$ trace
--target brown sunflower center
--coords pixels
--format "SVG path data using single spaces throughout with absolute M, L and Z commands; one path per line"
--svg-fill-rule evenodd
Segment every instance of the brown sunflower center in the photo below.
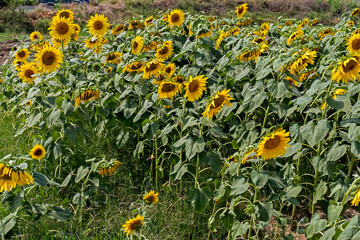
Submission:
M 246 52 L 243 56 L 244 58 L 248 58 L 251 57 L 251 52 Z
M 57 24 L 56 27 L 56 32 L 62 35 L 67 34 L 69 30 L 69 28 L 68 24 L 64 22 L 61 22 Z
M 156 200 L 155 199 L 153 195 L 149 195 L 151 196 L 147 196 L 146 199 L 147 201 L 152 203 Z
M 63 13 L 62 11 L 59 15 L 59 17 L 69 18 L 70 16 L 69 12 L 65 11 Z
M 12 179 L 10 175 L 4 175 L 0 177 L 0 180 L 2 180 L 2 182 L 7 181 L 13 180 Z
M 162 47 L 159 51 L 159 54 L 164 55 L 168 53 L 169 52 L 169 48 L 166 46 Z
M 94 95 L 92 91 L 88 91 L 84 92 L 81 96 L 81 100 L 88 100 L 94 96 L 92 95 Z
M 176 88 L 174 84 L 170 83 L 164 83 L 162 88 L 162 92 L 172 92 Z
M 51 51 L 47 51 L 43 53 L 42 58 L 42 63 L 48 66 L 49 66 L 55 63 L 56 59 L 56 55 L 52 52 Z
M 135 70 L 137 70 L 141 68 L 142 66 L 143 65 L 139 63 L 135 63 L 131 65 L 130 68 L 130 69 Z
M 132 230 L 136 230 L 141 224 L 141 221 L 137 220 L 136 220 L 128 227 Z
M 31 77 L 34 73 L 35 72 L 31 69 L 27 69 L 24 74 L 27 78 L 31 78 Z
M 137 41 L 133 42 L 133 49 L 136 49 L 139 45 Z
M 264 147 L 267 149 L 273 149 L 277 147 L 280 143 L 280 139 L 281 140 L 279 136 L 276 135 L 272 138 L 268 139 L 265 143 Z
M 175 23 L 179 21 L 180 17 L 179 14 L 175 14 L 177 13 L 171 15 L 171 21 Z
M 38 37 L 38 34 L 34 34 L 33 37 L 33 39 L 38 39 L 39 35 Z
M 160 74 L 156 77 L 158 77 L 158 81 L 163 81 L 165 78 L 164 74 Z
M 171 73 L 172 68 L 171 67 L 167 67 L 166 69 L 165 67 L 165 72 L 169 74 Z
M 107 56 L 107 60 L 110 61 L 115 59 L 116 58 L 115 54 L 110 54 Z
M 101 30 L 102 29 L 104 25 L 102 21 L 98 20 L 94 22 L 93 26 L 95 30 Z
M 214 101 L 215 108 L 217 108 L 222 105 L 225 99 L 224 96 L 220 95 L 219 94 L 218 99 L 217 97 Z
M 156 63 L 151 63 L 150 66 L 148 66 L 146 70 L 149 71 L 153 71 L 157 69 L 158 68 L 158 64 Z
M 188 88 L 190 92 L 196 92 L 198 90 L 199 86 L 199 82 L 197 81 L 193 81 L 190 83 L 189 84 Z
M 19 53 L 18 51 L 18 56 L 21 57 L 25 57 L 26 54 L 25 51 L 20 51 Z
M 34 151 L 34 155 L 38 157 L 42 155 L 43 152 L 42 149 L 37 149 Z
M 358 63 L 354 60 L 351 59 L 346 65 L 344 68 L 344 71 L 347 72 L 351 71 L 352 70 L 356 67 Z
M 352 42 L 352 46 L 354 50 L 359 50 L 360 48 L 360 39 L 356 39 Z
M 182 83 L 186 81 L 186 78 L 181 76 L 178 76 L 173 79 L 178 83 Z
M 238 10 L 238 14 L 241 15 L 243 13 L 244 9 L 243 8 L 239 8 Z

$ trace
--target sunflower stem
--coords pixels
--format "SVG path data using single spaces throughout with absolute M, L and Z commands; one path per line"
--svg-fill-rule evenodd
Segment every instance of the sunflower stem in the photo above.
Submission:
M 269 104 L 266 109 L 264 120 L 262 124 L 262 128 L 264 128 L 265 127 L 269 112 Z
M 355 156 L 352 156 L 350 162 L 347 176 L 344 181 L 346 182 L 346 181 L 350 179 L 354 163 L 355 163 L 356 159 L 356 158 L 353 157 Z

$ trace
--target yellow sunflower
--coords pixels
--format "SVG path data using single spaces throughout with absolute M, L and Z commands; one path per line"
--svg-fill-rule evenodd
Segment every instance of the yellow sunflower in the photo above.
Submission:
M 16 60 L 13 62 L 13 66 L 14 65 L 16 70 L 20 71 L 21 70 L 21 66 L 27 63 L 26 61 Z
M 71 36 L 71 37 L 74 41 L 78 41 L 78 39 L 81 29 L 80 25 L 76 24 L 73 24 L 74 28 L 74 32 Z
M 229 106 L 229 107 L 233 105 L 229 102 L 232 100 L 235 100 L 228 94 L 230 90 L 230 89 L 227 90 L 225 89 L 220 92 L 218 91 L 215 96 L 212 97 L 210 102 L 203 113 L 201 114 L 205 117 L 211 118 L 219 112 L 220 112 L 225 105 Z
M 318 18 L 314 19 L 310 24 L 309 27 L 311 27 L 319 23 L 319 19 Z
M 46 154 L 45 148 L 41 145 L 37 145 L 35 146 L 31 149 L 29 153 L 33 159 L 35 159 L 40 160 L 44 158 Z
M 242 19 L 245 14 L 247 11 L 248 7 L 247 3 L 244 3 L 237 7 L 236 12 L 238 18 L 241 19 Z
M 173 45 L 172 41 L 166 41 L 165 43 L 160 46 L 157 50 L 156 57 L 157 58 L 165 60 L 171 57 L 173 53 Z
M 299 30 L 303 28 L 304 27 L 309 24 L 309 20 L 310 19 L 307 18 L 303 19 L 303 21 L 298 25 L 297 29 Z
M 299 84 L 297 81 L 290 77 L 285 77 L 285 81 L 286 79 L 289 83 L 289 87 L 296 86 L 300 85 Z
M 238 57 L 240 62 L 252 61 L 256 62 L 261 53 L 260 49 L 256 50 L 251 50 L 243 52 L 243 53 Z
M 74 19 L 74 14 L 71 10 L 67 9 L 62 9 L 64 10 L 58 11 L 58 12 L 55 16 L 55 17 L 69 19 L 71 21 L 75 20 Z
M 260 156 L 265 160 L 274 158 L 280 156 L 284 155 L 286 153 L 286 149 L 291 146 L 287 143 L 290 141 L 289 135 L 290 133 L 280 128 L 266 136 L 262 138 L 262 140 L 257 147 L 258 149 L 258 156 Z
M 133 29 L 135 30 L 141 28 L 145 27 L 144 26 L 141 22 L 137 20 L 132 20 L 134 21 L 130 21 L 128 28 L 129 30 Z
M 123 70 L 123 72 L 138 72 L 138 73 L 142 71 L 143 71 L 143 69 L 145 65 L 145 63 L 143 62 L 134 62 L 130 63 L 126 66 L 125 67 Z
M 106 56 L 106 60 L 108 63 L 119 64 L 122 60 L 122 54 L 118 52 L 113 52 L 115 53 L 111 53 Z
M 60 64 L 63 63 L 63 55 L 62 51 L 57 48 L 52 46 L 47 45 L 39 51 L 35 56 L 35 59 L 40 69 L 44 72 L 51 72 L 56 70 L 60 68 Z
M 284 25 L 286 26 L 290 26 L 294 23 L 293 22 L 292 20 L 289 20 L 285 21 Z
M 104 41 L 102 37 L 100 35 L 99 37 L 95 37 L 89 38 L 85 41 L 85 47 L 91 49 L 93 49 L 95 53 L 100 53 L 102 49 L 102 47 L 104 43 Z
M 26 83 L 32 84 L 34 79 L 37 77 L 32 76 L 37 74 L 40 72 L 36 64 L 32 62 L 29 63 L 27 63 L 21 66 L 21 69 L 19 73 L 19 78 L 22 79 L 23 82 L 28 82 Z
M 118 25 L 112 30 L 112 35 L 117 35 L 124 31 L 125 29 L 126 31 L 126 27 L 122 24 Z
M 166 80 L 167 77 L 165 73 L 163 72 L 161 72 L 157 74 L 156 75 L 153 81 L 153 84 L 160 86 L 162 82 Z
M 225 31 L 221 30 L 219 35 L 216 41 L 215 51 L 216 50 L 220 47 L 220 45 L 227 36 L 227 33 Z
M 145 21 L 145 26 L 149 26 L 153 25 L 153 21 L 156 19 L 152 16 L 148 17 Z
M 311 71 L 307 71 L 301 74 L 299 80 L 299 81 L 303 81 L 309 79 L 307 78 L 311 79 L 317 76 L 317 74 L 315 70 L 309 70 Z
M 192 77 L 191 75 L 189 81 L 185 84 L 186 94 L 185 92 L 185 97 L 187 97 L 190 102 L 192 102 L 200 98 L 201 98 L 202 95 L 205 90 L 206 92 L 206 88 L 207 78 L 203 76 L 205 75 L 199 75 L 201 76 Z
M 175 63 L 170 63 L 166 65 L 164 69 L 164 71 L 169 79 L 175 72 L 176 68 L 176 67 Z
M 183 85 L 187 82 L 187 78 L 181 75 L 180 75 L 173 77 L 173 81 L 174 81 Z
M 62 18 L 56 17 L 55 16 L 50 24 L 49 31 L 50 29 L 50 35 L 54 38 L 61 41 L 66 42 L 70 42 L 71 38 L 71 36 L 75 33 L 75 29 L 73 23 L 71 22 L 73 21 L 68 18 L 67 19 L 63 17 Z
M 143 77 L 144 79 L 148 79 L 152 76 L 154 76 L 158 73 L 163 70 L 164 66 L 164 65 L 161 59 L 153 59 L 147 63 L 143 69 Z
M 357 8 L 353 10 L 351 14 L 352 18 L 353 17 L 357 16 L 360 12 L 360 8 Z
M 351 206 L 353 206 L 357 207 L 359 205 L 360 199 L 360 189 L 358 189 L 353 200 L 351 202 Z
M 161 83 L 158 89 L 158 91 L 159 99 L 170 98 L 171 100 L 178 95 L 182 88 L 182 85 L 176 82 L 170 81 L 165 81 Z
M 314 64 L 314 60 L 315 60 L 317 56 L 317 52 L 312 50 L 306 49 L 304 49 L 302 54 L 293 62 L 290 69 L 291 73 L 292 74 L 296 74 L 303 69 L 307 67 L 308 64 Z
M 179 27 L 183 24 L 184 18 L 184 14 L 182 10 L 176 9 L 172 11 L 171 11 L 169 15 L 168 16 L 168 23 L 172 26 Z
M 346 44 L 348 45 L 347 50 L 348 50 L 350 54 L 355 54 L 360 53 L 360 34 L 356 34 L 354 35 L 353 35 L 348 39 Z
M 152 43 L 143 46 L 143 52 L 147 52 L 151 50 L 155 50 L 157 47 L 157 42 L 155 41 L 150 42 Z
M 245 164 L 248 160 L 254 159 L 258 157 L 257 154 L 257 150 L 255 149 L 250 149 L 246 152 L 245 153 L 241 161 L 241 164 Z
M 86 102 L 88 100 L 94 100 L 99 98 L 100 96 L 100 92 L 98 91 L 93 90 L 89 89 L 81 93 L 75 100 L 75 107 L 76 107 L 82 102 Z
M 30 52 L 29 53 L 28 49 L 22 48 L 24 49 L 21 49 L 17 52 L 15 53 L 15 57 L 17 60 L 26 61 L 29 56 Z
M 6 191 L 10 191 L 18 185 L 21 186 L 33 183 L 33 179 L 31 175 L 29 175 L 26 171 L 18 170 L 17 170 L 10 166 L 6 166 L 5 164 L 1 163 L 0 164 L 0 192 Z
M 338 98 L 336 97 L 340 95 L 345 95 L 347 92 L 347 90 L 345 89 L 336 89 L 332 97 L 334 99 Z M 327 105 L 326 101 L 325 103 L 324 101 L 322 105 L 321 104 L 321 109 L 324 110 Z
M 52 39 L 51 40 L 52 46 L 57 47 L 55 48 L 60 48 L 65 47 L 68 43 L 69 42 L 64 42 L 61 40 L 59 40 L 54 38 Z
M 147 203 L 152 204 L 156 204 L 159 200 L 158 195 L 159 197 L 159 193 L 154 191 L 154 190 L 149 191 L 151 192 L 146 193 L 143 197 L 143 198 L 146 202 Z
M 338 63 L 338 66 L 333 69 L 331 73 L 332 73 L 331 79 L 340 82 L 340 80 L 345 84 L 349 81 L 356 80 L 359 76 L 360 69 L 360 65 L 359 61 L 360 59 L 360 55 L 353 55 Z
M 318 35 L 318 36 L 321 40 L 325 37 L 329 35 L 333 35 L 336 33 L 331 29 L 330 28 L 328 29 L 322 30 Z
M 29 37 L 32 42 L 37 41 L 37 40 L 40 41 L 44 38 L 43 37 L 41 33 L 37 31 L 35 31 L 31 33 Z
M 120 161 L 116 161 L 114 162 L 108 166 L 100 168 L 99 173 L 102 177 L 106 176 L 110 176 L 115 174 L 116 170 L 117 170 L 121 163 Z
M 265 23 L 262 24 L 260 28 L 260 35 L 264 37 L 267 35 L 270 29 L 270 24 L 265 22 Z
M 122 225 L 122 229 L 126 234 L 127 235 L 133 234 L 133 232 L 134 232 L 141 227 L 144 223 L 144 216 L 138 215 L 136 216 L 138 217 L 131 219 L 129 219 L 126 223 Z
M 90 34 L 98 36 L 103 36 L 108 30 L 110 26 L 110 24 L 108 18 L 103 15 L 97 14 L 95 16 L 91 16 L 91 17 L 88 21 L 87 27 L 88 27 Z
M 132 41 L 131 50 L 132 48 L 131 52 L 132 54 L 137 55 L 141 52 L 144 45 L 144 41 L 142 37 L 138 36 L 136 36 L 136 38 Z
M 31 100 L 27 102 L 26 101 L 25 106 L 31 106 L 32 104 L 32 100 Z
M 295 39 L 303 35 L 304 32 L 301 30 L 297 31 L 295 31 L 295 32 L 291 34 L 287 40 L 286 44 L 288 45 L 286 46 L 290 46 Z

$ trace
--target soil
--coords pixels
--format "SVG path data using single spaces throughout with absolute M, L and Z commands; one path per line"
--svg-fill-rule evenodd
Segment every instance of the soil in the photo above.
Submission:
M 16 39 L 7 41 L 3 42 L 0 42 L 0 65 L 1 65 L 5 62 L 9 55 L 9 53 L 13 47 L 17 45 L 20 41 Z

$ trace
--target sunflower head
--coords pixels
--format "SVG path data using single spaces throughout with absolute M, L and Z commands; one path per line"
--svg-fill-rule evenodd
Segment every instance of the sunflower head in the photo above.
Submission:
M 157 49 L 156 58 L 163 59 L 165 60 L 171 57 L 173 53 L 173 45 L 172 41 L 167 41 L 163 44 Z
M 171 100 L 179 94 L 182 88 L 182 85 L 178 83 L 171 81 L 165 81 L 161 83 L 158 89 L 159 100 L 160 99 L 170 98 Z
M 160 59 L 153 59 L 148 62 L 143 69 L 143 77 L 144 79 L 148 79 L 152 76 L 156 76 L 156 74 L 157 74 L 163 70 L 164 66 L 163 61 Z
M 176 9 L 172 11 L 171 11 L 169 15 L 168 16 L 168 22 L 171 26 L 180 27 L 182 24 L 184 20 L 184 14 L 182 10 Z
M 184 84 L 188 81 L 186 77 L 181 75 L 176 75 L 178 76 L 173 77 L 173 81 L 183 85 L 186 85 Z
M 175 72 L 176 67 L 175 63 L 170 63 L 166 65 L 164 69 L 164 71 L 169 79 Z
M 138 73 L 142 71 L 143 71 L 143 69 L 145 65 L 145 63 L 143 62 L 134 62 L 130 63 L 126 66 L 125 67 L 123 70 L 123 72 L 138 72 Z
M 90 89 L 81 93 L 75 100 L 75 107 L 76 107 L 82 102 L 86 102 L 88 100 L 94 100 L 99 98 L 100 96 L 100 92 L 95 90 Z
M 334 68 L 331 73 L 332 73 L 331 79 L 336 81 L 338 82 L 342 81 L 345 85 L 348 81 L 353 81 L 354 79 L 359 78 L 360 68 L 360 55 L 356 54 L 358 55 L 353 55 L 339 62 L 337 67 Z
M 358 8 L 354 9 L 351 13 L 352 18 L 353 17 L 357 16 L 360 12 L 360 8 Z
M 138 215 L 136 216 L 138 217 L 131 219 L 127 220 L 125 224 L 122 225 L 122 230 L 128 235 L 132 234 L 141 227 L 144 223 L 144 216 Z
M 49 31 L 50 29 L 50 35 L 54 38 L 64 42 L 65 43 L 66 43 L 70 42 L 71 38 L 71 37 L 75 32 L 74 24 L 71 22 L 73 21 L 68 18 L 60 17 L 54 17 L 51 23 L 50 24 Z
M 133 29 L 135 30 L 141 28 L 145 27 L 144 26 L 141 22 L 137 20 L 132 20 L 134 21 L 130 21 L 128 28 L 129 30 Z
M 284 155 L 286 153 L 286 149 L 291 146 L 287 143 L 290 141 L 289 135 L 290 133 L 285 131 L 281 128 L 280 128 L 275 131 L 262 138 L 262 140 L 257 147 L 258 149 L 258 155 L 262 157 L 265 160 L 274 158 L 280 156 Z
M 33 159 L 35 159 L 40 160 L 44 158 L 46 154 L 45 148 L 41 145 L 37 145 L 35 146 L 31 149 L 29 153 Z
M 74 19 L 74 14 L 71 10 L 67 9 L 62 9 L 64 10 L 58 11 L 58 12 L 55 16 L 55 17 L 69 19 L 71 21 L 75 20 Z
M 35 31 L 31 33 L 29 37 L 32 42 L 37 41 L 41 41 L 43 38 L 42 34 L 40 32 L 36 31 Z
M 97 14 L 95 16 L 91 16 L 91 17 L 88 22 L 87 26 L 91 35 L 101 36 L 105 35 L 108 30 L 110 26 L 110 24 L 108 18 L 103 15 Z
M 0 192 L 6 191 L 10 191 L 18 185 L 21 186 L 33 183 L 33 179 L 31 175 L 29 175 L 26 171 L 20 170 L 11 166 L 9 166 L 3 163 L 0 163 Z
M 148 17 L 145 21 L 145 26 L 149 26 L 153 25 L 153 21 L 156 19 L 152 16 Z
M 117 35 L 126 30 L 126 27 L 122 24 L 118 25 L 112 30 L 112 35 Z
M 206 92 L 206 84 L 207 78 L 203 76 L 205 75 L 199 75 L 201 76 L 192 77 L 191 75 L 189 81 L 185 84 L 186 94 L 185 92 L 185 97 L 187 97 L 190 102 L 192 102 L 200 98 L 201 98 L 202 95 L 205 90 Z
M 16 70 L 20 71 L 21 70 L 21 66 L 27 63 L 26 61 L 16 60 L 13 62 L 13 66 L 14 65 Z
M 159 193 L 154 191 L 154 190 L 149 191 L 151 192 L 146 193 L 143 197 L 143 199 L 147 202 L 145 203 L 152 204 L 156 204 L 159 200 L 158 195 L 159 197 Z
M 95 53 L 100 53 L 102 49 L 102 47 L 104 43 L 104 39 L 100 36 L 99 37 L 95 37 L 89 38 L 85 41 L 85 47 L 91 49 L 93 49 Z
M 17 52 L 15 53 L 15 57 L 17 60 L 26 61 L 29 56 L 30 53 L 28 49 L 22 48 L 24 49 L 21 49 Z
M 121 163 L 120 161 L 113 161 L 110 163 L 105 164 L 99 169 L 99 173 L 102 177 L 106 176 L 110 176 L 115 174 L 117 170 Z
M 240 19 L 242 19 L 245 14 L 247 11 L 248 7 L 247 3 L 246 3 L 239 5 L 236 10 L 237 17 Z
M 230 106 L 232 106 L 231 102 L 229 101 L 234 100 L 228 93 L 230 92 L 230 89 L 225 89 L 220 92 L 218 91 L 216 95 L 212 97 L 210 102 L 206 108 L 202 115 L 205 117 L 211 118 L 217 114 L 219 112 L 220 112 L 225 105 Z
M 348 50 L 350 54 L 356 54 L 360 53 L 360 34 L 354 34 L 348 39 L 346 44 L 348 45 L 347 50 Z
M 306 49 L 302 49 L 304 50 L 299 54 L 297 58 L 292 64 L 290 70 L 291 74 L 296 74 L 303 69 L 305 69 L 306 68 L 308 64 L 314 64 L 314 60 L 315 60 L 317 56 L 317 52 L 313 50 Z
M 137 35 L 133 41 L 132 40 L 131 50 L 132 48 L 131 52 L 132 54 L 137 55 L 142 51 L 144 45 L 144 41 L 142 37 L 138 36 Z
M 23 65 L 22 64 L 19 74 L 19 78 L 22 79 L 23 82 L 27 82 L 28 84 L 32 84 L 34 79 L 37 77 L 33 76 L 37 74 L 40 72 L 36 64 L 32 62 L 28 63 L 27 63 Z
M 42 71 L 43 72 L 51 72 L 56 70 L 60 68 L 60 64 L 63 63 L 63 55 L 62 51 L 55 47 L 53 46 L 47 45 L 39 51 L 35 56 L 35 57 L 37 64 Z
M 241 164 L 245 164 L 248 160 L 255 159 L 258 157 L 257 154 L 257 150 L 254 148 L 249 148 L 243 155 L 243 157 L 241 161 Z
M 121 57 L 122 59 L 122 54 L 118 52 L 113 52 L 115 53 L 111 53 L 106 56 L 106 61 L 109 63 L 118 64 L 122 61 Z

